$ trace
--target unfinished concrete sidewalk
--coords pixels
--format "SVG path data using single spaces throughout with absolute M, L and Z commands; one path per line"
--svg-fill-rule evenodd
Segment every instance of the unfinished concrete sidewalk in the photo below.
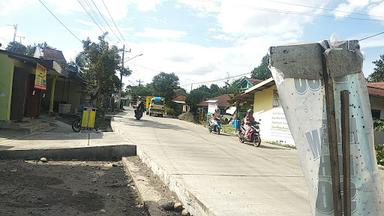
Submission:
M 122 118 L 116 118 L 112 123 L 112 127 L 128 141 L 137 145 L 138 156 L 176 193 L 188 211 L 195 215 L 266 215 L 285 216 L 310 215 L 310 210 L 306 185 L 298 161 L 298 157 L 295 150 L 264 144 L 259 148 L 240 144 L 236 138 L 222 135 L 209 134 L 207 130 L 200 126 L 174 119 L 145 117 L 140 121 L 135 121 L 132 115 Z

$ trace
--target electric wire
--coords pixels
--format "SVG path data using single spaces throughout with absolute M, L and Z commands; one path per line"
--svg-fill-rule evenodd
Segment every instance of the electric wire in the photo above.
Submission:
M 122 34 L 119 28 L 113 18 L 105 2 L 103 1 L 105 0 L 102 0 L 102 2 L 109 16 L 112 21 L 112 22 L 120 35 L 123 40 L 125 41 L 124 35 Z

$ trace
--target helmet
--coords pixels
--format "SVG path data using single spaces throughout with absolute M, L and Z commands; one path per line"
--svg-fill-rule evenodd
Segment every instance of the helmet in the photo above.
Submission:
M 247 112 L 248 113 L 252 113 L 252 109 L 248 109 Z

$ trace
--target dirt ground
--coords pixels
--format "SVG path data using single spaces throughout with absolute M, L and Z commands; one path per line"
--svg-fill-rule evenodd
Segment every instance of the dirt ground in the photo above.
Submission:
M 50 161 L 47 163 L 32 161 L 0 161 L 0 216 L 38 216 L 42 215 L 69 216 L 75 215 L 82 216 L 91 216 L 106 215 L 121 216 L 125 215 L 140 216 L 148 216 L 147 212 L 143 206 L 139 204 L 138 197 L 133 183 L 131 177 L 125 175 L 121 162 L 56 162 Z
M 153 173 L 151 169 L 144 164 L 137 156 L 127 158 L 127 160 L 133 163 L 136 169 L 131 171 L 133 176 L 136 176 L 136 178 L 141 184 L 145 184 L 146 186 L 143 190 L 151 190 L 155 193 L 159 194 L 161 196 L 158 201 L 155 197 L 150 198 L 152 203 L 146 203 L 150 209 L 150 204 L 159 210 L 154 214 L 160 216 L 178 216 L 182 215 L 181 211 L 171 210 L 164 210 L 162 205 L 166 205 L 170 203 L 175 203 L 180 202 L 177 197 L 177 196 L 174 192 L 170 191 L 168 187 L 160 180 L 158 176 Z M 153 201 L 156 200 L 156 202 Z M 150 211 L 151 213 L 151 208 Z

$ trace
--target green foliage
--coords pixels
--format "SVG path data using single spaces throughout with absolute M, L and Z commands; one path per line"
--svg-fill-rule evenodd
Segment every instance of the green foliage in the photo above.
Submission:
M 382 144 L 380 145 L 378 145 L 374 148 L 376 148 L 376 155 L 377 163 L 380 165 L 384 166 L 384 145 Z
M 221 95 L 222 91 L 220 87 L 216 84 L 211 84 L 209 89 L 210 89 L 211 96 L 213 97 Z
M 28 45 L 27 47 L 26 45 L 26 50 L 25 55 L 32 56 L 34 56 L 35 51 L 36 47 L 35 45 Z
M 175 94 L 174 90 L 180 88 L 178 87 L 179 83 L 179 78 L 173 73 L 169 73 L 161 72 L 161 73 L 153 77 L 152 83 L 153 89 L 155 96 L 160 96 L 165 98 L 166 103 L 168 103 L 171 101 Z
M 375 64 L 374 72 L 370 75 L 369 74 L 368 80 L 371 82 L 383 82 L 384 80 L 384 55 L 380 55 L 380 59 L 377 60 L 372 62 Z
M 149 96 L 153 95 L 153 89 L 151 84 L 146 84 L 148 85 L 131 86 L 127 86 L 126 91 L 129 94 L 134 98 L 138 96 Z
M 12 52 L 24 55 L 27 51 L 27 47 L 20 43 L 16 41 L 12 42 L 11 42 L 7 45 L 6 50 Z
M 262 58 L 261 64 L 257 67 L 253 69 L 251 77 L 255 79 L 265 80 L 271 77 L 272 77 L 271 73 L 268 67 L 269 63 L 269 57 L 270 56 L 266 55 Z
M 243 79 L 239 79 L 235 80 L 227 86 L 225 86 L 223 90 L 224 90 L 226 94 L 236 94 L 241 92 L 240 88 L 241 80 Z
M 212 96 L 209 88 L 205 85 L 203 85 L 196 89 L 193 89 L 187 97 L 186 102 L 190 107 L 192 112 L 196 112 L 197 110 L 197 104 L 206 99 Z
M 83 42 L 83 51 L 80 55 L 78 60 L 76 57 L 76 61 L 79 60 L 83 61 L 81 70 L 85 72 L 83 75 L 86 82 L 86 88 L 87 92 L 91 97 L 92 99 L 96 99 L 97 105 L 104 107 L 107 105 L 105 102 L 114 93 L 118 92 L 121 86 L 119 78 L 116 75 L 116 73 L 119 69 L 119 64 L 121 60 L 117 46 L 111 46 L 107 43 L 105 39 L 106 33 L 98 37 L 99 40 L 98 43 L 90 41 L 89 38 Z
M 165 109 L 165 113 L 169 116 L 175 116 L 176 114 L 175 110 L 173 110 L 175 109 L 169 106 L 166 106 Z
M 375 120 L 374 123 L 374 129 L 377 131 L 384 131 L 384 120 L 378 119 L 380 120 Z

